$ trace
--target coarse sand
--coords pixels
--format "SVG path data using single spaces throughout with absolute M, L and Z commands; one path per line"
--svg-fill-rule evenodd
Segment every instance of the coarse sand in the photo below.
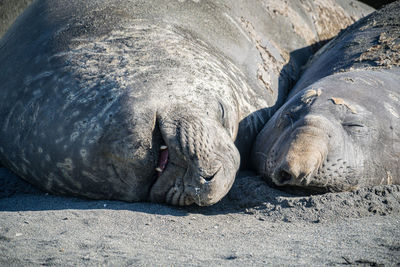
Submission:
M 110 266 L 211 265 L 235 266 L 250 265 L 327 265 L 400 266 L 400 186 L 396 185 L 365 188 L 352 192 L 311 195 L 299 192 L 285 192 L 268 186 L 261 178 L 250 172 L 240 173 L 231 191 L 222 201 L 211 207 L 178 207 L 149 203 L 127 203 L 116 201 L 100 201 L 54 196 L 37 190 L 2 167 L 0 173 L 0 266 L 34 266 L 38 265 L 81 266 Z

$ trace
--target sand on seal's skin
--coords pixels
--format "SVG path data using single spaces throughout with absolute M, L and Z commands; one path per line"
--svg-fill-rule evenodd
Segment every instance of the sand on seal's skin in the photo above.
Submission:
M 381 186 L 350 192 L 309 196 L 305 195 L 293 195 L 271 188 L 257 176 L 249 172 L 240 174 L 229 194 L 219 203 L 211 207 L 191 207 L 181 208 L 149 203 L 127 203 L 115 201 L 97 201 L 54 196 L 38 191 L 3 168 L 0 172 L 0 266 L 13 265 L 22 266 L 49 265 L 75 266 L 108 265 L 120 266 L 143 265 L 245 265 L 341 265 L 356 264 L 377 266 L 381 264 L 390 265 L 400 264 L 400 186 Z

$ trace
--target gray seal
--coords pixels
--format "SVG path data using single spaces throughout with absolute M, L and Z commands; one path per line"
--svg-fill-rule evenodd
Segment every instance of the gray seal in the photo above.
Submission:
M 288 185 L 303 187 L 319 191 L 344 191 L 366 186 L 400 183 L 400 168 L 399 164 L 400 146 L 400 0 L 361 20 L 347 29 L 318 52 L 311 61 L 290 95 L 286 104 L 278 110 L 258 136 L 253 149 L 253 158 L 256 169 L 269 181 L 280 186 Z
M 233 2 L 229 1 L 195 1 L 127 0 L 111 1 L 43 0 L 34 2 L 22 15 L 0 41 L 0 156 L 2 163 L 26 180 L 49 192 L 98 199 L 115 199 L 127 201 L 152 201 L 180 205 L 210 205 L 220 200 L 232 186 L 240 164 L 239 150 L 244 155 L 248 154 L 255 136 L 272 114 L 283 102 L 289 87 L 297 77 L 301 67 L 313 51 L 312 44 L 325 40 L 370 11 L 366 6 L 349 1 L 304 1 L 292 4 L 276 1 Z

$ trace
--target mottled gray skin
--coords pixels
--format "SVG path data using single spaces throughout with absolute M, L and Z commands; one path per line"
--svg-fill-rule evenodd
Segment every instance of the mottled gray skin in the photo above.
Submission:
M 290 95 L 287 103 L 278 110 L 258 136 L 253 149 L 254 163 L 259 172 L 263 174 L 268 181 L 280 186 L 287 185 L 304 187 L 321 191 L 338 191 L 351 190 L 359 187 L 386 184 L 400 184 L 400 178 L 400 18 L 400 0 L 361 20 L 347 29 L 323 48 L 315 55 Z
M 26 8 L 33 0 L 0 0 L 0 39 L 3 35 L 12 24 L 15 20 Z
M 100 199 L 117 199 L 127 201 L 142 201 L 147 200 L 178 205 L 210 205 L 220 200 L 231 187 L 240 163 L 239 152 L 234 143 L 237 136 L 239 150 L 245 155 L 260 128 L 283 101 L 301 66 L 312 52 L 311 47 L 294 59 L 289 57 L 290 52 L 325 39 L 371 10 L 363 6 L 350 5 L 350 1 L 314 3 L 307 1 L 291 4 L 272 1 L 144 1 L 125 0 L 113 1 L 97 0 L 91 1 L 51 0 L 34 2 L 4 36 L 0 43 L 0 158 L 2 163 L 26 180 L 49 192 Z M 169 164 L 158 178 L 156 172 L 161 145 L 168 145 Z

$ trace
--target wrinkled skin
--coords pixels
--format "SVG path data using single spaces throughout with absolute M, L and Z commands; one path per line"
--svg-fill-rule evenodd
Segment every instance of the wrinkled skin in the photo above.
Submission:
M 83 195 L 93 198 L 110 198 L 131 201 L 146 200 L 186 206 L 195 202 L 199 205 L 210 205 L 221 199 L 231 187 L 240 163 L 239 153 L 233 142 L 237 132 L 238 113 L 236 96 L 233 92 L 229 74 L 224 71 L 219 60 L 204 47 L 195 43 L 174 31 L 151 25 L 143 25 L 122 33 L 112 33 L 95 42 L 78 41 L 79 48 L 63 52 L 54 53 L 50 49 L 39 56 L 28 56 L 44 62 L 39 72 L 36 65 L 27 66 L 36 76 L 25 78 L 25 84 L 36 89 L 37 98 L 33 102 L 20 94 L 14 108 L 4 121 L 3 136 L 11 142 L 1 144 L 4 150 L 9 152 L 14 146 L 28 147 L 26 154 L 19 155 L 14 153 L 8 156 L 11 162 L 7 164 L 14 170 L 20 169 L 23 177 L 37 165 L 43 168 L 31 173 L 34 179 L 30 178 L 46 190 L 68 194 L 76 194 L 78 188 L 86 188 Z M 156 171 L 161 145 L 168 146 L 168 165 L 158 178 Z M 120 44 L 112 41 L 119 38 L 126 38 L 123 44 L 124 53 L 139 53 L 140 63 L 135 63 L 136 57 L 119 58 Z M 18 112 L 32 114 L 27 121 L 13 118 Z M 136 52 L 139 47 L 159 43 L 153 50 Z M 219 80 L 219 86 L 216 90 L 208 80 Z M 53 112 L 64 97 L 60 112 Z M 213 73 L 213 68 L 220 66 L 222 70 L 218 73 Z M 121 74 L 119 64 L 127 65 Z M 44 82 L 49 90 L 43 90 L 40 85 Z M 48 176 L 48 182 L 43 184 L 43 175 Z M 38 43 L 47 41 L 39 37 Z M 111 181 L 104 180 L 105 173 Z M 101 54 L 104 49 L 110 50 L 105 54 Z M 49 165 L 57 165 L 56 169 L 52 169 Z M 97 76 L 99 69 L 104 75 Z M 151 36 L 146 36 L 143 32 L 149 32 Z M 134 36 L 132 41 L 127 33 Z M 30 141 L 36 140 L 35 147 Z M 142 89 L 130 91 L 134 87 Z M 33 153 L 39 156 L 30 158 Z M 170 80 L 159 79 L 163 76 Z M 43 129 L 55 129 L 50 132 Z M 44 169 L 51 170 L 43 174 Z
M 221 199 L 231 188 L 240 164 L 239 150 L 242 155 L 247 155 L 256 134 L 282 102 L 302 66 L 313 51 L 311 45 L 329 38 L 344 27 L 370 11 L 346 1 L 343 7 L 334 1 L 323 2 L 305 1 L 293 3 L 266 1 L 184 1 L 96 0 L 90 1 L 36 0 L 2 38 L 0 44 L 0 158 L 3 164 L 23 178 L 49 192 L 98 199 L 115 199 L 127 201 L 152 201 L 178 205 L 212 205 Z M 292 60 L 289 56 L 291 52 L 300 48 L 304 49 Z M 274 12 L 276 8 L 286 13 Z
M 395 44 L 399 42 L 399 23 L 400 1 L 379 12 L 373 14 L 351 27 L 330 43 L 318 53 L 294 89 L 286 104 L 277 111 L 258 136 L 253 149 L 254 165 L 269 182 L 279 186 L 291 186 L 302 187 L 317 191 L 345 191 L 364 186 L 400 183 L 400 169 L 398 162 L 400 151 L 400 86 L 400 71 L 398 57 L 400 47 Z M 391 41 L 387 46 L 380 45 L 387 40 Z M 395 56 L 387 57 L 393 53 L 397 54 L 397 61 Z M 383 57 L 391 60 L 381 61 Z
M 279 186 L 289 185 L 307 188 L 318 191 L 347 191 L 363 186 L 398 183 L 399 171 L 397 164 L 400 145 L 398 139 L 392 139 L 399 134 L 399 122 L 390 111 L 376 104 L 376 95 L 370 93 L 377 89 L 373 79 L 378 79 L 384 86 L 379 89 L 381 101 L 399 109 L 399 104 L 389 97 L 400 81 L 399 75 L 400 71 L 396 70 L 391 72 L 363 71 L 333 75 L 321 80 L 292 97 L 273 117 L 259 135 L 255 144 L 254 155 L 258 171 L 271 182 Z M 356 73 L 358 80 L 350 82 Z M 356 87 L 357 95 L 353 94 Z
M 0 39 L 6 31 L 11 25 L 16 18 L 20 15 L 33 0 L 4 0 L 0 1 Z

